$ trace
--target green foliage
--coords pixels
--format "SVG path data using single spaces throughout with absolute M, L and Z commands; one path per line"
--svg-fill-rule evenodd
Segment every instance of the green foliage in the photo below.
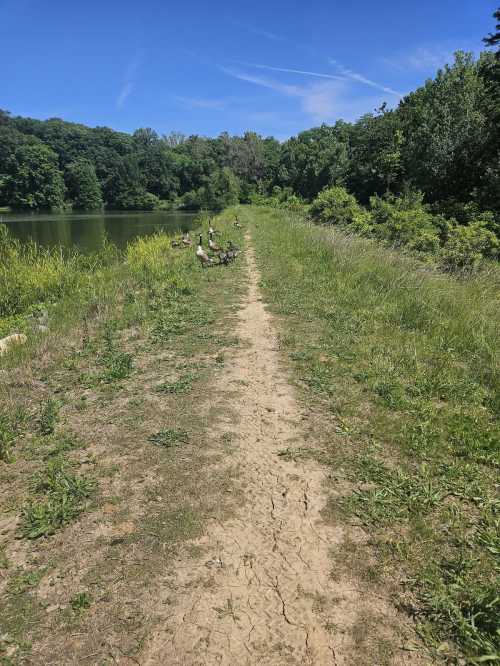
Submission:
M 57 422 L 60 405 L 58 401 L 50 397 L 42 406 L 39 419 L 39 428 L 40 434 L 44 436 L 53 434 L 55 426 Z
M 484 223 L 479 222 L 468 226 L 457 226 L 451 230 L 441 252 L 441 262 L 445 269 L 450 270 L 470 270 L 476 268 L 481 262 L 484 256 L 493 259 L 497 258 L 500 250 L 500 239 L 493 233 L 485 227 Z
M 107 243 L 99 253 L 84 255 L 75 252 L 65 255 L 58 248 L 48 249 L 32 244 L 21 244 L 9 236 L 4 225 L 0 225 L 0 317 L 14 317 L 23 313 L 27 314 L 30 309 L 39 305 L 62 300 L 70 294 L 77 294 L 83 301 L 85 296 L 90 296 L 95 290 L 95 283 L 101 278 L 100 271 L 119 260 L 118 251 Z
M 84 611 L 89 609 L 92 603 L 92 596 L 87 592 L 81 592 L 76 594 L 72 597 L 70 601 L 70 605 L 73 611 L 80 613 Z
M 439 248 L 439 237 L 433 222 L 433 216 L 427 212 L 423 205 L 420 197 L 402 197 L 398 198 L 390 196 L 383 198 L 375 196 L 370 199 L 370 215 L 375 236 L 395 246 L 407 246 L 410 250 L 435 253 Z
M 161 393 L 170 394 L 185 394 L 190 392 L 192 388 L 195 377 L 195 373 L 188 373 L 183 375 L 176 380 L 171 382 L 167 381 L 162 383 L 156 387 L 156 390 Z
M 498 628 L 498 556 L 500 548 L 496 487 L 500 458 L 500 380 L 497 353 L 500 343 L 499 272 L 496 267 L 462 281 L 432 270 L 421 271 L 421 262 L 372 242 L 309 225 L 282 212 L 255 208 L 255 235 L 265 297 L 280 316 L 282 345 L 294 364 L 296 381 L 304 386 L 303 398 L 308 404 L 317 397 L 319 410 L 326 409 L 328 416 L 322 456 L 354 489 L 341 499 L 333 486 L 330 510 L 337 521 L 339 510 L 355 514 L 368 531 L 379 573 L 402 571 L 402 586 L 412 585 L 422 634 L 431 645 L 444 645 L 451 662 L 464 657 L 468 663 L 488 663 L 500 655 Z M 407 209 L 419 209 L 418 199 L 408 196 L 406 202 L 377 201 L 378 227 Z M 365 545 L 355 548 L 358 562 L 368 559 Z
M 65 176 L 68 195 L 72 204 L 74 209 L 93 210 L 102 208 L 103 203 L 100 183 L 99 183 L 94 166 L 89 160 L 83 158 L 79 158 L 66 166 Z
M 81 476 L 77 476 L 68 471 L 64 463 L 58 457 L 50 461 L 45 469 L 34 477 L 33 488 L 36 498 L 23 507 L 21 529 L 23 536 L 29 539 L 34 539 L 52 534 L 77 518 L 85 508 L 86 500 L 91 497 L 95 490 L 95 481 Z
M 239 203 L 240 184 L 234 173 L 227 166 L 222 169 L 215 171 L 205 180 L 205 184 L 194 192 L 188 192 L 183 199 L 183 203 L 186 208 L 197 209 L 220 210 Z
M 105 329 L 104 336 L 105 348 L 99 362 L 105 367 L 100 377 L 105 381 L 110 383 L 124 379 L 130 376 L 134 368 L 133 357 L 130 353 L 123 352 L 117 348 L 114 333 L 114 328 L 112 324 L 108 324 Z
M 57 155 L 51 149 L 44 145 L 27 145 L 17 148 L 11 159 L 9 179 L 5 188 L 7 192 L 7 202 L 13 209 L 58 209 L 63 207 L 65 190 L 64 181 L 58 167 Z
M 148 441 L 158 446 L 165 448 L 169 448 L 180 445 L 178 443 L 187 443 L 187 431 L 167 428 L 159 431 L 148 438 Z
M 482 264 L 484 259 L 498 259 L 500 247 L 500 240 L 494 232 L 499 228 L 492 213 L 485 212 L 480 213 L 476 204 L 447 203 L 447 212 L 454 211 L 460 214 L 463 222 L 469 226 L 458 225 L 454 219 L 448 220 L 442 216 L 431 213 L 428 206 L 423 205 L 423 196 L 419 193 L 408 192 L 400 197 L 388 194 L 383 197 L 371 196 L 369 212 L 361 207 L 353 196 L 342 187 L 332 187 L 321 192 L 311 205 L 310 210 L 313 219 L 323 224 L 333 224 L 348 225 L 349 229 L 361 235 L 375 237 L 394 247 L 403 247 L 413 252 L 439 255 L 439 262 L 444 269 L 449 271 L 472 270 Z M 481 217 L 476 221 L 472 221 L 475 216 Z
M 471 55 L 457 52 L 454 63 L 439 70 L 435 79 L 427 81 L 424 86 L 409 95 L 402 101 L 398 112 L 404 136 L 403 157 L 407 177 L 432 200 L 454 196 L 470 198 L 473 187 L 478 183 L 485 142 L 487 138 L 484 102 L 485 85 L 478 68 Z
M 11 449 L 17 436 L 17 430 L 10 417 L 5 413 L 0 413 L 0 461 L 7 462 L 10 460 L 11 454 Z
M 338 224 L 345 225 L 361 221 L 366 217 L 363 210 L 353 195 L 349 194 L 345 188 L 339 186 L 335 186 L 322 191 L 311 205 L 310 212 L 313 218 L 321 224 Z

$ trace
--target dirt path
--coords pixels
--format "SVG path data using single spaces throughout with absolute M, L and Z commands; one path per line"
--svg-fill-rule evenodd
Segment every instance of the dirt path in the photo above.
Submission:
M 165 622 L 146 644 L 141 663 L 178 665 L 219 664 L 231 665 L 332 664 L 358 664 L 349 651 L 353 641 L 349 633 L 361 613 L 359 592 L 348 582 L 332 578 L 329 550 L 344 539 L 343 530 L 324 525 L 320 513 L 326 500 L 322 486 L 324 471 L 316 463 L 288 461 L 276 454 L 289 446 L 304 446 L 304 421 L 285 372 L 279 365 L 279 354 L 272 322 L 262 303 L 253 249 L 248 237 L 249 292 L 236 333 L 245 344 L 235 351 L 220 380 L 222 392 L 227 385 L 239 395 L 231 404 L 239 415 L 237 448 L 230 460 L 238 469 L 244 501 L 236 517 L 223 524 L 214 521 L 199 544 L 205 554 L 198 563 L 180 570 L 175 585 L 173 605 L 165 615 Z M 362 663 L 379 663 L 375 657 Z M 393 663 L 418 663 L 396 659 Z

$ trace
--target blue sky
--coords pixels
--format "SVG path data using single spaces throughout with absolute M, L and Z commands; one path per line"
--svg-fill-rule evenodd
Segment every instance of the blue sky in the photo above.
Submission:
M 322 122 L 332 123 L 339 118 L 351 121 L 386 102 L 393 107 L 402 95 L 421 84 L 459 48 L 479 52 L 482 38 L 495 27 L 492 15 L 499 0 L 294 0 L 215 1 L 101 0 L 0 0 L 0 108 L 37 118 L 58 117 L 91 125 L 104 125 L 126 131 L 149 126 L 164 134 L 173 130 L 214 136 L 225 130 L 237 134 L 249 129 L 282 139 Z

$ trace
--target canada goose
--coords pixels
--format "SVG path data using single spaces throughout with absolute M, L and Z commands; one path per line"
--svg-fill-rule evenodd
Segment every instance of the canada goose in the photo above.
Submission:
M 243 226 L 239 223 L 237 215 L 234 222 L 234 226 L 238 228 L 240 228 Z
M 189 232 L 187 232 L 183 234 L 182 241 L 183 245 L 187 246 L 191 246 L 192 244 L 192 240 L 189 235 Z
M 174 248 L 179 248 L 181 245 L 179 241 L 175 239 L 172 239 L 171 242 L 171 247 Z
M 202 246 L 202 234 L 200 234 L 199 237 L 199 243 L 196 251 L 196 255 L 201 263 L 203 267 L 213 264 L 212 260 L 204 250 Z
M 211 251 L 216 252 L 221 252 L 222 250 L 222 248 L 213 241 L 212 236 L 213 232 L 209 232 L 209 247 Z
M 220 264 L 228 265 L 232 259 L 227 252 L 222 251 L 218 253 L 219 263 Z
M 209 222 L 209 234 L 210 234 L 214 235 L 219 233 L 219 231 L 214 229 L 212 226 L 212 224 L 210 220 Z

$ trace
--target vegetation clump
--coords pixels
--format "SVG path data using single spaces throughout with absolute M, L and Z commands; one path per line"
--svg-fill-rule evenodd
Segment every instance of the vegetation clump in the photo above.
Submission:
M 22 512 L 21 532 L 25 538 L 34 539 L 52 534 L 74 520 L 84 511 L 87 501 L 95 491 L 96 485 L 94 480 L 71 473 L 64 462 L 59 458 L 55 458 L 48 463 L 44 470 L 36 474 L 33 480 L 33 490 L 35 498 L 26 504 Z

